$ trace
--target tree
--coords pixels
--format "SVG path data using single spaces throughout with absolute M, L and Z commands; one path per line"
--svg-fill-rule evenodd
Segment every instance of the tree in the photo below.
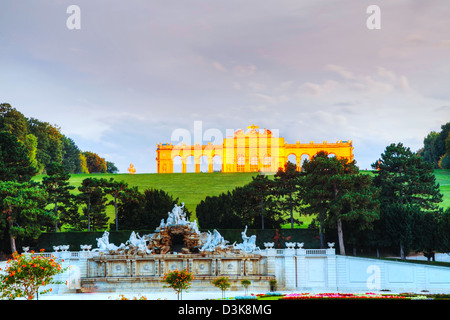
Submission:
M 16 136 L 18 141 L 24 142 L 27 134 L 29 133 L 28 130 L 27 118 L 20 112 L 7 103 L 2 103 L 0 106 L 0 131 L 5 131 L 10 133 Z
M 108 173 L 112 173 L 113 174 L 118 173 L 119 170 L 118 169 L 113 162 L 111 162 L 107 161 L 106 164 L 107 168 L 106 172 Z
M 355 161 L 349 162 L 346 158 L 329 157 L 327 152 L 321 151 L 314 156 L 311 160 L 305 160 L 303 164 L 304 169 L 301 180 L 302 190 L 301 195 L 304 203 L 308 205 L 306 212 L 313 213 L 317 213 L 320 217 L 320 224 L 326 224 L 335 225 L 337 228 L 340 252 L 341 255 L 345 255 L 344 237 L 343 232 L 342 221 L 349 221 L 358 222 L 358 226 L 352 226 L 356 229 L 360 229 L 369 228 L 371 223 L 378 218 L 378 203 L 376 199 L 376 192 L 371 185 L 371 180 L 369 176 L 364 174 L 360 174 Z
M 294 218 L 294 210 L 300 209 L 300 205 L 301 201 L 298 197 L 299 193 L 299 182 L 300 172 L 297 171 L 296 165 L 288 161 L 285 165 L 284 170 L 280 167 L 275 175 L 274 184 L 274 191 L 273 195 L 278 199 L 279 209 L 283 212 L 290 211 L 290 217 L 291 229 L 295 228 L 294 227 L 294 223 L 300 224 L 301 222 Z
M 48 165 L 47 176 L 43 177 L 42 182 L 42 187 L 48 194 L 49 203 L 53 204 L 53 213 L 56 218 L 55 223 L 55 232 L 59 231 L 58 230 L 58 221 L 60 222 L 60 218 L 73 206 L 72 199 L 73 197 L 70 191 L 76 188 L 69 184 L 70 174 L 66 170 L 64 166 L 55 162 L 53 162 Z M 62 224 L 60 223 L 60 228 L 62 227 Z
M 165 273 L 162 282 L 165 282 L 170 288 L 174 289 L 177 294 L 177 299 L 180 300 L 180 295 L 182 301 L 182 291 L 188 289 L 192 284 L 194 277 L 193 273 L 186 269 L 179 271 L 178 269 Z
M 0 133 L 0 181 L 15 181 L 22 182 L 29 181 L 36 173 L 36 169 L 33 167 L 23 143 L 17 140 L 17 137 L 11 133 L 4 131 Z
M 40 235 L 41 231 L 41 226 L 54 220 L 55 218 L 50 212 L 45 209 L 47 194 L 46 192 L 33 184 L 28 182 L 21 183 L 13 181 L 0 182 L 0 205 L 3 209 L 2 224 L 9 234 L 11 247 L 11 252 L 17 251 L 15 240 L 19 237 L 36 237 Z
M 80 167 L 80 173 L 82 173 L 89 174 L 89 170 L 87 164 L 86 156 L 81 152 L 79 153 Z
M 446 154 L 448 155 L 450 148 L 446 145 L 446 141 L 449 139 L 450 133 L 450 122 L 448 122 L 441 126 L 441 131 L 439 132 L 431 131 L 424 140 L 424 146 L 420 151 L 419 149 L 418 155 L 426 162 L 432 165 L 433 169 L 444 168 L 448 167 L 441 167 L 440 163 Z M 446 164 L 446 162 L 443 163 Z
M 43 122 L 37 119 L 33 118 L 29 118 L 27 121 L 28 125 L 28 131 L 32 134 L 37 137 L 38 145 L 37 147 L 36 158 L 39 163 L 43 165 L 44 169 L 46 170 L 49 164 L 53 162 L 62 163 L 63 159 L 63 150 L 62 135 L 58 126 L 52 125 L 47 122 Z
M 103 189 L 106 179 L 87 178 L 83 180 L 81 186 L 77 188 L 81 193 L 77 197 L 79 202 L 85 205 L 83 209 L 84 216 L 87 218 L 87 227 L 88 231 L 91 231 L 91 226 L 94 230 L 97 229 L 105 229 L 108 221 L 105 211 L 106 207 L 106 195 Z
M 63 148 L 63 155 L 62 164 L 68 173 L 78 173 L 82 172 L 81 162 L 80 155 L 80 151 L 73 140 L 63 135 L 61 139 Z
M 51 284 L 62 284 L 62 281 L 56 281 L 52 278 L 58 274 L 62 273 L 68 268 L 63 268 L 55 261 L 55 257 L 34 256 L 33 250 L 31 253 L 17 254 L 17 252 L 13 252 L 13 259 L 9 261 L 5 273 L 0 274 L 0 298 L 13 300 L 14 298 L 26 297 L 29 301 L 40 293 L 43 294 L 48 293 L 52 289 L 39 292 L 39 287 Z
M 162 190 L 156 189 L 146 189 L 142 194 L 136 187 L 124 189 L 118 196 L 118 200 L 117 204 L 118 210 L 118 223 L 121 229 L 155 229 L 160 225 L 161 219 L 166 219 L 168 212 L 172 211 L 175 204 L 179 205 L 178 198 L 174 199 L 171 195 Z M 189 220 L 190 212 L 185 209 L 186 215 Z
M 244 227 L 245 225 L 235 211 L 235 203 L 236 197 L 233 198 L 232 194 L 228 191 L 217 196 L 208 196 L 197 205 L 196 210 L 196 215 L 198 220 L 198 224 L 203 228 L 208 229 L 213 229 L 219 225 L 222 228 L 239 229 Z
M 105 159 L 100 157 L 98 154 L 88 151 L 87 152 L 83 152 L 83 154 L 86 158 L 87 167 L 90 174 L 91 173 L 106 173 L 107 167 Z
M 218 277 L 213 280 L 212 283 L 212 284 L 222 290 L 222 299 L 226 298 L 225 297 L 225 292 L 230 286 L 231 288 L 231 284 L 229 281 L 229 277 L 221 276 L 223 277 Z
M 411 217 L 415 214 L 421 214 L 425 212 L 437 213 L 440 210 L 438 205 L 442 200 L 442 195 L 433 173 L 433 168 L 431 164 L 425 162 L 418 156 L 412 153 L 410 149 L 400 143 L 389 145 L 381 155 L 381 158 L 371 165 L 376 170 L 373 182 L 380 190 L 380 202 L 381 222 L 386 229 L 390 238 L 395 239 L 396 243 L 400 248 L 401 257 L 405 260 L 405 249 L 409 249 L 413 245 L 414 223 L 416 220 Z M 398 226 L 390 224 L 397 224 L 402 223 L 401 230 Z
M 169 211 L 170 213 L 176 204 L 179 204 L 178 198 L 175 199 L 169 194 L 163 190 L 157 189 L 145 189 L 143 195 L 143 210 L 140 222 L 142 229 L 156 229 L 160 225 L 161 219 L 166 219 Z M 190 212 L 185 209 L 184 211 L 188 220 L 190 216 Z
M 113 198 L 113 199 L 114 200 L 109 203 L 110 205 L 114 205 L 115 213 L 115 226 L 117 232 L 118 230 L 118 206 L 117 208 L 118 203 L 118 199 L 121 193 L 122 193 L 128 188 L 128 184 L 122 181 L 118 182 L 112 178 L 107 182 L 105 184 L 105 190 L 106 194 L 110 194 Z

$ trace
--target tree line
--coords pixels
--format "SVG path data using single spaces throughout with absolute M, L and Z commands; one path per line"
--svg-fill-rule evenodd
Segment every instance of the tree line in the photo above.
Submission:
M 346 245 L 355 248 L 371 248 L 379 252 L 380 249 L 398 251 L 403 259 L 410 250 L 424 251 L 428 257 L 432 257 L 434 251 L 450 252 L 450 208 L 443 210 L 439 205 L 443 198 L 435 178 L 432 166 L 402 144 L 390 144 L 379 159 L 372 164 L 373 174 L 359 172 L 356 162 L 329 156 L 326 152 L 320 152 L 311 159 L 303 162 L 301 172 L 296 171 L 296 166 L 289 162 L 271 179 L 263 175 L 258 175 L 248 184 L 217 196 L 207 197 L 195 208 L 200 225 L 204 228 L 211 228 L 219 226 L 223 228 L 243 228 L 246 224 L 251 228 L 280 228 L 282 224 L 290 223 L 291 228 L 300 223 L 294 216 L 295 211 L 301 215 L 313 215 L 314 219 L 309 228 L 317 228 L 320 238 L 321 246 L 324 247 L 324 233 L 333 240 L 336 234 L 340 254 L 346 254 Z
M 450 169 L 450 122 L 449 122 L 441 126 L 441 131 L 439 132 L 431 131 L 424 139 L 424 145 L 417 153 L 423 160 L 429 163 L 436 169 L 440 168 L 443 169 Z
M 118 170 L 114 163 L 107 161 L 94 152 L 88 151 L 81 151 L 72 139 L 61 133 L 60 128 L 47 122 L 44 122 L 34 118 L 27 118 L 19 111 L 6 103 L 0 104 L 0 131 L 5 131 L 15 136 L 18 141 L 22 143 L 31 162 L 31 165 L 38 174 L 46 173 L 51 163 L 55 162 L 63 165 L 66 171 L 70 173 L 86 173 L 103 172 L 116 173 Z

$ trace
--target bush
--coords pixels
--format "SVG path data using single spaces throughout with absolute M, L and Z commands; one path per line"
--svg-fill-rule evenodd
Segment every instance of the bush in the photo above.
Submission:
M 33 299 L 38 293 L 44 294 L 53 290 L 51 289 L 38 292 L 39 288 L 50 284 L 62 284 L 62 282 L 53 280 L 54 276 L 65 271 L 55 260 L 55 256 L 50 257 L 36 256 L 33 255 L 33 250 L 30 255 L 26 253 L 19 255 L 16 251 L 13 255 L 13 259 L 8 260 L 8 265 L 5 271 L 5 274 L 0 274 L 0 284 L 1 298 L 14 299 L 20 297 L 25 297 L 29 300 Z

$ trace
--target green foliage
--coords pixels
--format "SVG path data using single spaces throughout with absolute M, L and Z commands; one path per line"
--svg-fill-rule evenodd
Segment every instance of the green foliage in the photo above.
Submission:
M 178 199 L 174 199 L 171 195 L 162 190 L 156 189 L 146 189 L 143 193 L 139 192 L 137 188 L 128 188 L 123 190 L 118 196 L 118 218 L 120 229 L 156 229 L 159 225 L 162 219 L 166 219 L 168 214 L 173 208 L 175 204 L 179 204 Z M 189 210 L 185 210 L 185 211 L 189 219 L 190 214 Z
M 31 183 L 27 182 L 22 183 L 11 181 L 0 182 L 0 204 L 3 214 L 1 218 L 0 224 L 9 234 L 11 246 L 11 253 L 16 251 L 15 239 L 19 237 L 37 237 L 41 232 L 41 226 L 51 222 L 55 217 L 50 212 L 45 209 L 47 193 Z
M 440 212 L 439 204 L 443 198 L 433 172 L 432 166 L 424 161 L 401 143 L 389 145 L 379 160 L 372 165 L 376 170 L 373 184 L 380 189 L 380 220 L 377 225 L 377 230 L 384 230 L 383 234 L 378 234 L 379 242 L 382 246 L 388 243 L 396 244 L 400 247 L 402 258 L 412 248 L 421 246 L 428 251 L 430 245 L 416 235 L 426 233 L 425 229 L 436 219 L 425 219 L 425 212 L 436 216 Z
M 15 181 L 22 182 L 29 181 L 36 173 L 36 169 L 33 167 L 23 143 L 17 140 L 17 137 L 11 133 L 4 131 L 0 132 L 0 181 Z
M 64 165 L 53 162 L 49 164 L 47 171 L 48 175 L 43 178 L 42 182 L 42 186 L 48 195 L 48 199 L 47 203 L 53 206 L 53 213 L 56 218 L 55 223 L 55 231 L 58 231 L 58 223 L 60 228 L 64 221 L 71 220 L 66 216 L 70 216 L 73 211 L 78 211 L 75 207 L 74 196 L 69 192 L 76 188 L 69 185 L 70 174 L 66 171 Z
M 239 186 L 230 191 L 221 194 L 217 196 L 207 197 L 198 204 L 196 211 L 199 224 L 202 228 L 214 228 L 218 225 L 224 228 L 243 228 L 247 226 L 250 228 L 279 228 L 284 221 L 282 217 L 283 213 L 276 209 L 276 203 L 271 195 L 273 191 L 274 182 L 266 176 L 259 175 L 252 178 L 251 182 L 241 187 Z
M 87 220 L 87 225 L 88 231 L 99 229 L 104 229 L 107 227 L 108 219 L 105 212 L 107 199 L 106 194 L 103 189 L 105 185 L 106 179 L 87 178 L 83 180 L 81 186 L 77 188 L 81 193 L 77 197 L 77 202 L 85 206 L 82 208 L 84 216 L 84 220 Z
M 300 220 L 294 219 L 294 211 L 300 209 L 301 201 L 299 197 L 301 186 L 299 185 L 299 181 L 300 173 L 296 170 L 296 165 L 288 161 L 285 166 L 284 170 L 280 168 L 277 172 L 274 177 L 274 184 L 273 188 L 272 193 L 277 200 L 278 208 L 281 212 L 289 212 L 291 228 L 292 230 L 294 227 L 294 223 L 300 224 Z
M 450 167 L 443 166 L 449 163 L 445 162 L 444 161 L 444 165 L 440 164 L 440 162 L 445 154 L 450 155 L 450 122 L 448 122 L 441 126 L 441 131 L 437 132 L 431 131 L 424 140 L 424 146 L 420 151 L 419 149 L 418 155 L 426 162 L 432 165 L 433 169 L 441 168 L 446 169 L 450 169 Z
M 218 277 L 211 281 L 211 282 L 215 287 L 219 288 L 222 292 L 222 299 L 226 298 L 225 297 L 225 291 L 229 288 L 231 287 L 231 283 L 229 281 L 229 277 L 221 276 L 223 277 Z
M 107 168 L 106 172 L 109 173 L 113 173 L 111 174 L 118 173 L 119 170 L 118 169 L 113 162 L 111 162 L 107 161 L 106 164 Z
M 171 271 L 170 271 L 164 274 L 162 281 L 166 283 L 168 287 L 174 289 L 177 294 L 178 299 L 180 299 L 180 293 L 182 296 L 182 291 L 188 289 L 191 285 L 194 278 L 194 274 L 190 272 L 186 269 L 179 271 L 178 269 Z
M 360 174 L 355 162 L 349 162 L 345 159 L 339 159 L 335 157 L 329 157 L 327 153 L 322 151 L 317 154 L 310 160 L 305 160 L 303 164 L 304 172 L 303 170 L 300 182 L 302 187 L 301 197 L 306 205 L 305 212 L 317 214 L 319 223 L 326 226 L 335 225 L 337 226 L 338 235 L 341 254 L 345 254 L 342 221 L 353 222 L 353 230 L 361 231 L 370 227 L 373 222 L 378 218 L 378 210 L 377 191 L 372 187 L 370 175 Z

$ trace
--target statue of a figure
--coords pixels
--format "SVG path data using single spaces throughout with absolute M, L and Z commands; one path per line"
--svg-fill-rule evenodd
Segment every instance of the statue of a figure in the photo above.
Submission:
M 256 246 L 256 235 L 253 235 L 249 237 L 246 235 L 247 227 L 246 225 L 244 232 L 241 232 L 243 243 L 239 244 L 233 244 L 233 248 L 241 250 L 247 253 L 258 253 L 260 252 L 260 248 Z
M 216 229 L 214 229 L 212 234 L 208 229 L 208 235 L 206 240 L 203 245 L 199 250 L 202 251 L 213 251 L 217 248 L 225 248 L 228 242 L 228 241 L 224 239 Z
M 130 236 L 130 239 L 126 242 L 130 245 L 132 245 L 138 248 L 138 251 L 142 251 L 148 254 L 151 253 L 151 249 L 150 251 L 147 247 L 146 241 L 147 242 L 144 238 L 140 237 L 138 233 L 136 233 L 133 231 Z
M 94 251 L 115 251 L 119 249 L 123 249 L 125 246 L 126 245 L 122 244 L 118 247 L 112 243 L 109 243 L 109 232 L 107 231 L 105 231 L 101 238 L 96 238 L 98 248 L 94 249 Z

